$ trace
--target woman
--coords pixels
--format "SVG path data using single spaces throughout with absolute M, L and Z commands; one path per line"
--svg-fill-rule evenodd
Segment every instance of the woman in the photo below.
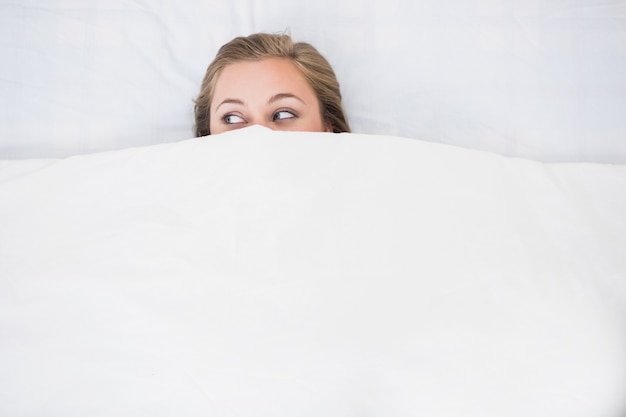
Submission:
M 195 136 L 202 136 L 219 133 L 254 124 L 259 124 L 276 130 L 350 132 L 341 101 L 340 87 L 332 68 L 326 59 L 311 45 L 303 42 L 294 43 L 289 35 L 259 33 L 244 37 L 238 37 L 222 46 L 205 74 L 200 93 L 195 102 Z

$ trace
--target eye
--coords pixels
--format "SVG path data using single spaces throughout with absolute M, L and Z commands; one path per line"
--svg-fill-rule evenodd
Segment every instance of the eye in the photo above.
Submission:
M 246 123 L 246 120 L 242 118 L 242 117 L 235 114 L 227 114 L 221 119 L 225 122 L 224 123 L 229 125 L 236 124 L 241 124 Z
M 296 116 L 293 112 L 285 110 L 281 110 L 274 113 L 274 114 L 272 118 L 273 121 L 285 120 L 295 118 Z

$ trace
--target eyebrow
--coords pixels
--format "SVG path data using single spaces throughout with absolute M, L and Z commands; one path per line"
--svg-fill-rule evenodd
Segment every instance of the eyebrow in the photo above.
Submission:
M 304 104 L 307 104 L 301 98 L 291 93 L 278 93 L 270 98 L 267 103 L 270 104 L 285 98 L 292 98 L 296 99 Z
M 215 109 L 216 112 L 222 105 L 227 104 L 236 104 L 240 105 L 245 106 L 245 104 L 242 100 L 230 98 L 226 98 L 228 99 L 223 100 Z
M 304 100 L 294 94 L 290 93 L 278 93 L 273 96 L 268 100 L 268 104 L 271 104 L 277 101 L 288 98 L 292 98 L 297 100 L 305 104 Z M 245 104 L 242 100 L 233 98 L 228 98 L 224 100 L 216 107 L 216 112 L 223 104 L 235 104 L 245 106 Z

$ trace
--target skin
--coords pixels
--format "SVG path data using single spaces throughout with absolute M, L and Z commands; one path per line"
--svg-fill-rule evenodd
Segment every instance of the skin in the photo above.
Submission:
M 210 110 L 210 130 L 212 135 L 252 125 L 261 125 L 274 130 L 324 132 L 329 132 L 333 130 L 323 121 L 317 96 L 302 74 L 288 58 L 265 58 L 259 61 L 239 62 L 226 66 L 218 77 Z

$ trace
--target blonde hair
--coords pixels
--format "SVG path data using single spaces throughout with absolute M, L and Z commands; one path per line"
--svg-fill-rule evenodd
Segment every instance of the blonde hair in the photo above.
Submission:
M 194 113 L 195 117 L 195 133 L 196 137 L 210 135 L 210 108 L 214 93 L 216 82 L 223 68 L 230 64 L 242 61 L 252 61 L 270 57 L 277 57 L 290 59 L 302 73 L 308 83 L 314 91 L 320 103 L 320 110 L 323 121 L 329 125 L 334 133 L 345 132 L 350 132 L 341 101 L 340 87 L 334 72 L 330 64 L 312 45 L 302 42 L 294 43 L 289 35 L 279 34 L 258 33 L 245 37 L 237 37 L 220 48 L 215 58 L 208 67 L 201 86 L 201 90 L 195 101 Z

